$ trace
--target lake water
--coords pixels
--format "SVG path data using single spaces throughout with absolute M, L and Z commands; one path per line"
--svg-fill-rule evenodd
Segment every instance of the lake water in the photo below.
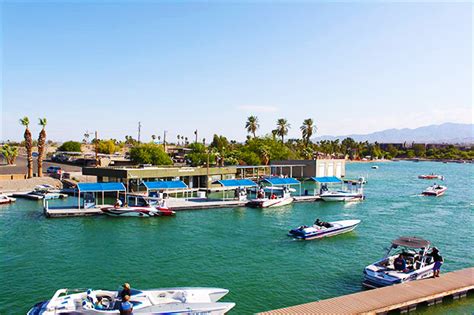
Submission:
M 445 260 L 442 272 L 474 266 L 473 248 L 474 164 L 449 164 L 426 162 L 389 162 L 377 164 L 381 167 L 374 171 L 368 163 L 347 164 L 347 177 L 369 176 L 365 189 L 367 200 L 357 203 L 301 203 L 273 209 L 257 209 L 243 208 L 178 212 L 176 217 L 154 218 L 148 219 L 99 217 L 48 219 L 42 215 L 41 202 L 18 199 L 14 205 L 0 206 L 0 277 L 5 293 L 0 296 L 0 314 L 24 314 L 34 303 L 50 298 L 58 288 L 105 288 L 116 289 L 122 282 L 130 282 L 134 288 L 151 288 L 185 286 L 202 286 L 227 288 L 231 291 L 223 300 L 237 302 L 232 314 L 246 314 L 298 304 L 360 291 L 363 268 L 381 257 L 392 239 L 402 235 L 424 237 L 439 248 Z M 354 232 L 332 238 L 303 242 L 293 240 L 285 235 L 289 229 L 304 224 L 311 224 L 318 217 L 325 221 L 345 219 L 361 219 L 362 223 Z M 431 172 L 442 174 L 449 189 L 443 197 L 420 197 L 420 193 L 431 181 L 417 179 L 417 175 Z M 469 297 L 464 300 L 418 311 L 418 313 L 448 313 L 470 314 L 474 308 L 474 298 Z M 75 198 L 70 198 L 60 202 L 73 203 Z

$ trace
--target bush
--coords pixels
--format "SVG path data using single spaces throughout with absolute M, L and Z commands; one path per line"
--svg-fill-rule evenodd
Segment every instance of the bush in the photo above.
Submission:
M 111 140 L 103 140 L 99 142 L 98 147 L 98 151 L 99 153 L 108 154 L 114 154 L 117 150 L 118 152 L 118 148 L 115 144 L 115 141 Z
M 148 143 L 146 144 L 141 144 L 135 146 L 130 149 L 130 158 L 134 163 L 141 164 L 166 165 L 171 165 L 172 161 L 170 157 L 164 151 L 161 145 L 157 145 L 152 143 Z
M 73 152 L 81 152 L 81 144 L 80 142 L 72 141 L 66 141 L 68 142 L 64 142 L 58 149 L 58 151 Z

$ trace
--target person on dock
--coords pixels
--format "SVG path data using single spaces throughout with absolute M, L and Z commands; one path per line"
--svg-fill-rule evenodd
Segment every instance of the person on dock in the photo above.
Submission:
M 433 275 L 434 279 L 436 277 L 439 277 L 441 265 L 445 262 L 444 261 L 443 257 L 439 254 L 439 250 L 435 247 L 433 247 L 431 253 L 427 254 L 433 257 L 433 261 L 435 262 L 433 269 L 434 274 Z
M 394 266 L 395 270 L 400 271 L 406 272 L 407 270 L 406 266 L 406 262 L 402 254 L 401 254 L 396 258 L 395 258 L 394 262 Z
M 133 313 L 133 304 L 128 300 L 130 300 L 130 296 L 129 295 L 125 295 L 121 304 L 120 305 L 119 310 L 121 315 L 132 315 Z
M 124 288 L 120 291 L 119 296 L 123 301 L 125 297 L 126 296 L 130 296 L 131 294 L 130 284 L 129 283 L 125 283 L 121 286 Z

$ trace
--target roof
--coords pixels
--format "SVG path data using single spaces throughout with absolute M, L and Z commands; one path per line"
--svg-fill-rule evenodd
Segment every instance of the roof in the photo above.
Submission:
M 148 190 L 162 190 L 173 189 L 188 188 L 188 186 L 182 181 L 143 181 L 143 183 Z
M 297 180 L 293 178 L 286 178 L 274 177 L 270 177 L 262 180 L 264 182 L 270 183 L 270 184 L 274 186 L 281 185 L 292 185 L 299 184 L 301 183 Z
M 310 179 L 320 183 L 340 183 L 342 180 L 340 178 L 333 176 L 329 177 L 311 177 Z
M 80 192 L 101 192 L 120 191 L 125 191 L 126 189 L 123 183 L 111 182 L 107 183 L 79 183 L 78 182 L 77 187 Z
M 257 186 L 256 183 L 249 179 L 227 179 L 225 180 L 220 180 L 213 182 L 216 183 L 217 183 L 223 186 L 224 187 L 246 187 Z
M 430 242 L 426 240 L 420 238 L 414 237 L 399 237 L 399 238 L 392 241 L 393 246 L 394 245 L 403 246 L 413 248 L 417 248 L 428 247 L 430 244 Z

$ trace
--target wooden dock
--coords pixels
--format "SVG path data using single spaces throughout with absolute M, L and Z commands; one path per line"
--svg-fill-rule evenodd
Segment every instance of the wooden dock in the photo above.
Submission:
M 467 292 L 474 289 L 474 267 L 469 268 L 443 274 L 438 278 L 433 278 L 415 281 L 361 292 L 339 297 L 304 304 L 260 313 L 265 315 L 276 314 L 385 314 L 390 311 L 398 310 L 402 313 L 415 310 L 417 305 L 421 303 L 425 303 L 429 306 L 440 303 L 444 297 L 451 296 L 455 299 L 466 296 Z

